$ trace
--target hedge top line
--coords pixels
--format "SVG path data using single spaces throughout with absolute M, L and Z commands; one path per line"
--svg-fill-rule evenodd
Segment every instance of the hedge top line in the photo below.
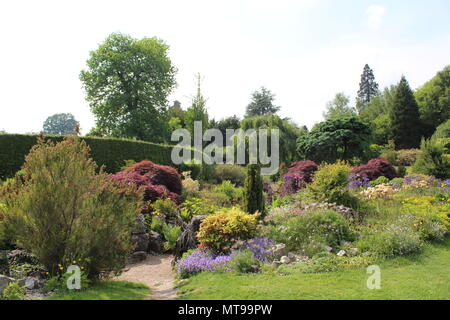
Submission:
M 106 172 L 113 173 L 120 171 L 121 167 L 125 165 L 125 160 L 133 160 L 137 162 L 146 159 L 158 164 L 179 167 L 172 163 L 171 156 L 172 149 L 175 145 L 159 144 L 136 140 L 117 138 L 85 137 L 80 137 L 90 148 L 90 155 L 99 166 L 105 166 Z M 39 135 L 35 134 L 0 134 L 0 178 L 12 177 L 23 165 L 25 157 L 36 143 Z M 63 140 L 66 136 L 56 135 L 45 135 L 43 139 L 58 142 Z M 199 152 L 192 148 L 185 147 L 193 152 Z

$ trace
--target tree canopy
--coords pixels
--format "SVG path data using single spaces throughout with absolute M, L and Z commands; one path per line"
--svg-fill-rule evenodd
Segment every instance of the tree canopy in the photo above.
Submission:
M 361 112 L 373 98 L 377 96 L 379 92 L 378 88 L 378 84 L 376 83 L 374 74 L 372 70 L 367 63 L 364 68 L 359 86 L 359 90 L 357 94 L 357 102 L 356 106 L 358 111 Z
M 255 91 L 252 95 L 251 101 L 249 105 L 247 106 L 245 118 L 249 118 L 253 117 L 276 114 L 280 109 L 280 107 L 274 105 L 275 95 L 269 90 L 262 86 L 259 91 Z
M 165 118 L 167 107 L 167 98 L 175 85 L 175 76 L 176 70 L 168 56 L 168 46 L 161 40 L 157 38 L 144 38 L 139 40 L 120 33 L 113 33 L 101 44 L 97 50 L 91 52 L 87 64 L 87 69 L 80 72 L 80 78 L 84 86 L 91 109 L 96 117 L 96 132 L 111 136 L 131 138 L 154 142 L 164 142 L 167 138 L 167 122 Z
M 43 131 L 45 134 L 68 135 L 75 134 L 76 129 L 79 124 L 79 122 L 75 120 L 75 117 L 70 113 L 58 113 L 60 114 L 55 114 L 51 116 L 46 119 L 43 125 Z
M 325 120 L 329 120 L 341 118 L 350 117 L 356 116 L 356 112 L 354 108 L 349 106 L 350 98 L 343 93 L 337 93 L 335 97 L 332 101 L 328 102 L 326 111 L 323 115 Z

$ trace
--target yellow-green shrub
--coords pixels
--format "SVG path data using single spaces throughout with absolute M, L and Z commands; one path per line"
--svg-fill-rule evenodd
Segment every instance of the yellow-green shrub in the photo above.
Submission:
M 210 249 L 217 252 L 226 251 L 238 240 L 245 240 L 255 236 L 258 219 L 258 215 L 254 215 L 248 214 L 236 208 L 232 208 L 230 209 L 222 210 L 204 219 L 200 226 L 200 229 L 197 235 L 197 239 L 202 247 Z

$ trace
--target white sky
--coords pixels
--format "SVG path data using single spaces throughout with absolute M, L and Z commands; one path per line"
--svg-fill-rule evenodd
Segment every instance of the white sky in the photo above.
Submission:
M 396 83 L 404 73 L 413 88 L 417 88 L 450 63 L 450 2 L 439 0 L 422 1 L 346 0 L 276 0 L 221 1 L 217 0 L 115 1 L 84 0 L 72 1 L 0 1 L 0 130 L 19 133 L 40 131 L 45 118 L 55 113 L 70 112 L 80 121 L 84 134 L 94 125 L 94 119 L 85 100 L 79 77 L 91 50 L 95 50 L 108 34 L 117 31 L 139 38 L 156 36 L 163 39 L 170 47 L 170 57 L 179 71 L 177 75 L 178 86 L 169 100 L 181 100 L 183 109 L 189 106 L 190 98 L 195 92 L 195 73 L 200 72 L 204 78 L 202 90 L 208 101 L 208 110 L 211 116 L 218 119 L 235 114 L 242 117 L 253 91 L 264 85 L 276 94 L 276 103 L 282 107 L 281 114 L 309 127 L 322 119 L 322 113 L 327 102 L 333 98 L 335 93 L 343 91 L 354 99 L 363 67 L 366 62 L 374 69 L 376 79 L 382 87 Z

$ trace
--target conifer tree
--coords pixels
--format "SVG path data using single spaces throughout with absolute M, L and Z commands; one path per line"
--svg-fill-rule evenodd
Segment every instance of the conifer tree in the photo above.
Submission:
M 255 164 L 248 164 L 247 169 L 246 176 L 244 184 L 244 207 L 245 211 L 251 214 L 258 212 L 263 213 L 264 211 L 263 186 L 262 178 L 261 175 L 260 166 Z
M 375 81 L 373 70 L 366 64 L 363 71 L 362 76 L 361 74 L 360 88 L 357 95 L 356 107 L 359 113 L 364 109 L 371 100 L 379 94 L 379 90 L 378 85 Z
M 417 148 L 420 143 L 420 139 L 422 130 L 418 106 L 413 93 L 406 78 L 403 75 L 398 85 L 393 96 L 392 107 L 390 114 L 391 128 L 391 137 L 394 142 L 397 149 L 404 149 Z

